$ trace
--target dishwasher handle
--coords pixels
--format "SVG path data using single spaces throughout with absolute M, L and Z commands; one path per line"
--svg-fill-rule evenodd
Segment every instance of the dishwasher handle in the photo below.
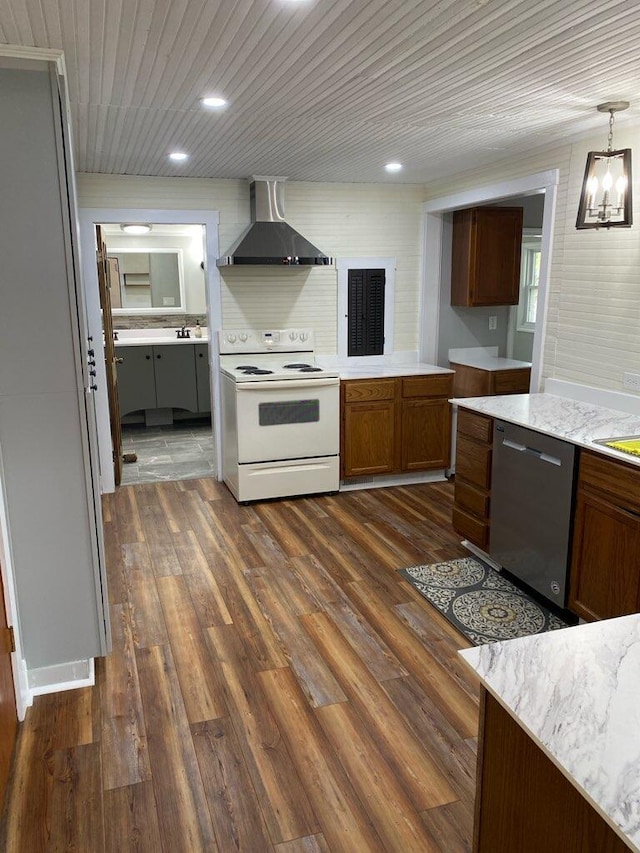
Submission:
M 503 439 L 502 444 L 503 446 L 535 457 L 542 461 L 558 466 L 562 466 L 562 460 L 557 457 L 550 455 L 529 446 L 511 441 L 510 439 Z

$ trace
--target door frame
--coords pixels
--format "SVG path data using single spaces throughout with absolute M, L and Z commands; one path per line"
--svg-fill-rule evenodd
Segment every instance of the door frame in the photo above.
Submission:
M 545 191 L 542 230 L 542 251 L 536 324 L 534 335 L 530 391 L 534 393 L 542 390 L 543 351 L 547 322 L 552 246 L 559 178 L 559 169 L 554 169 L 522 177 L 477 187 L 427 201 L 423 204 L 424 220 L 423 243 L 423 268 L 420 307 L 419 356 L 422 362 L 437 364 L 440 304 L 441 266 L 443 237 L 443 215 L 454 210 L 528 194 Z
M 222 326 L 221 280 L 216 261 L 219 255 L 219 241 L 218 236 L 219 212 L 215 210 L 184 210 L 109 208 L 87 208 L 80 207 L 78 211 L 79 222 L 81 265 L 86 296 L 89 330 L 95 345 L 100 344 L 101 358 L 96 359 L 96 382 L 98 389 L 95 394 L 100 464 L 100 480 L 102 493 L 115 491 L 111 443 L 109 411 L 102 341 L 102 322 L 100 310 L 97 270 L 95 259 L 95 224 L 144 223 L 202 225 L 205 229 L 205 282 L 209 340 L 209 353 L 212 411 L 212 422 L 215 452 L 215 476 L 219 479 L 222 468 L 221 459 L 220 387 L 218 363 L 217 332 Z

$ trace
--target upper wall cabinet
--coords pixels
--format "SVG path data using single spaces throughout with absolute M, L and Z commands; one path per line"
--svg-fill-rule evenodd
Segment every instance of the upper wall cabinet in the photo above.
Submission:
M 518 304 L 523 220 L 523 207 L 479 207 L 454 212 L 452 250 L 451 305 L 467 307 Z

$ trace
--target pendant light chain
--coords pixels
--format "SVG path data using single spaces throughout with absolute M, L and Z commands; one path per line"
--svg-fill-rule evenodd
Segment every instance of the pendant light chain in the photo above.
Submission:
M 610 110 L 609 128 L 608 141 L 608 146 L 607 151 L 610 152 L 613 150 L 613 136 L 614 114 L 614 110 Z

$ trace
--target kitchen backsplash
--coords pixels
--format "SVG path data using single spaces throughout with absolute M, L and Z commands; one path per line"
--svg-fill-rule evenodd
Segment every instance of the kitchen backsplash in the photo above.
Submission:
M 113 320 L 113 329 L 174 328 L 178 328 L 183 326 L 194 327 L 198 321 L 204 328 L 207 324 L 207 318 L 206 314 L 164 314 L 160 315 L 114 315 Z

